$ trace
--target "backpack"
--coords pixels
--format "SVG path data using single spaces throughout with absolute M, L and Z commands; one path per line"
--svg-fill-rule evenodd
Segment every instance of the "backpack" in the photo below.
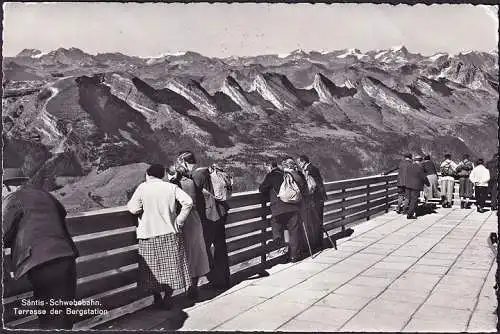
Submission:
M 470 174 L 473 168 L 474 168 L 472 163 L 471 161 L 467 161 L 467 162 L 460 164 L 460 169 L 458 173 L 460 177 L 468 177 Z
M 290 173 L 285 173 L 284 178 L 279 191 L 278 196 L 283 202 L 288 203 L 298 203 L 302 199 L 302 195 L 298 185 Z
M 453 170 L 450 162 L 446 162 L 448 163 L 441 165 L 440 170 L 441 176 L 454 176 Z
M 210 176 L 214 194 L 215 199 L 219 201 L 226 201 L 231 197 L 233 188 L 233 178 L 226 172 L 222 169 L 214 165 L 209 168 Z

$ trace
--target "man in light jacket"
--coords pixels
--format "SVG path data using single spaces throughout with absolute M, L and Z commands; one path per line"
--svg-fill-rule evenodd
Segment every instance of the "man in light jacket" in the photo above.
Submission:
M 486 211 L 484 209 L 485 205 L 486 199 L 488 195 L 488 185 L 490 178 L 490 173 L 488 169 L 484 165 L 484 159 L 479 159 L 476 165 L 470 174 L 469 179 L 475 186 L 475 192 L 477 211 L 482 213 Z

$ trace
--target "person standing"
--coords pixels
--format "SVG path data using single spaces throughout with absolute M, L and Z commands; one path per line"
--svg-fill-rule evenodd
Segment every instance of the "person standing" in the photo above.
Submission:
M 194 154 L 189 151 L 184 151 L 179 154 L 178 161 L 180 165 L 184 166 L 191 177 L 196 187 L 196 197 L 197 209 L 202 222 L 204 236 L 210 267 L 210 271 L 207 277 L 212 287 L 218 289 L 228 289 L 230 286 L 230 278 L 229 259 L 226 239 L 225 226 L 228 214 L 228 207 L 226 202 L 217 200 L 215 196 L 210 174 L 209 168 L 205 167 L 196 168 L 196 159 Z M 212 254 L 212 244 L 214 250 Z
M 473 183 L 469 180 L 469 176 L 475 165 L 468 159 L 470 158 L 468 154 L 465 154 L 462 161 L 457 164 L 456 170 L 456 174 L 459 178 L 459 195 L 461 199 L 461 209 L 465 208 L 470 209 L 470 204 L 471 206 L 470 200 L 474 194 Z
M 429 182 L 429 185 L 424 185 L 424 199 L 426 202 L 430 199 L 435 198 L 440 198 L 440 194 L 439 187 L 437 171 L 436 167 L 434 163 L 431 159 L 430 155 L 425 155 L 422 164 L 423 169 L 426 176 Z
M 488 160 L 487 167 L 490 173 L 489 190 L 489 191 L 491 195 L 491 209 L 493 210 L 497 210 L 498 208 L 498 153 L 496 153 L 493 157 L 493 159 L 489 161 Z
M 455 162 L 451 160 L 451 154 L 445 154 L 444 156 L 445 160 L 441 163 L 440 168 L 441 177 L 440 178 L 440 184 L 442 200 L 442 208 L 451 208 L 453 203 L 453 198 L 455 179 L 454 177 L 457 166 Z
M 271 164 L 272 168 L 266 176 L 263 182 L 259 187 L 259 191 L 264 194 L 269 194 L 271 204 L 272 220 L 271 220 L 273 235 L 273 243 L 281 244 L 282 240 L 283 231 L 286 226 L 289 232 L 289 257 L 291 262 L 297 262 L 303 257 L 302 246 L 301 217 L 301 201 L 293 203 L 289 202 L 285 202 L 279 198 L 280 189 L 285 179 L 285 175 L 294 181 L 298 180 L 301 184 L 300 194 L 304 193 L 307 186 L 304 181 L 296 171 L 296 164 L 292 158 L 287 157 L 282 161 L 283 171 L 278 168 L 276 162 Z
M 191 280 L 182 229 L 194 203 L 189 195 L 176 185 L 168 182 L 163 181 L 165 170 L 161 164 L 153 164 L 146 170 L 146 181 L 138 186 L 127 204 L 128 210 L 133 214 L 139 215 L 136 232 L 138 241 L 139 265 L 139 273 L 138 286 L 144 290 L 153 294 L 155 307 L 168 309 L 172 307 L 171 296 L 174 290 L 180 289 L 187 290 L 191 285 Z M 180 206 L 179 214 L 176 213 L 176 201 Z M 166 293 L 163 298 L 161 292 Z
M 421 164 L 423 158 L 419 155 L 414 157 L 414 162 L 409 166 L 407 170 L 406 191 L 406 196 L 409 202 L 407 215 L 407 219 L 416 219 L 415 211 L 417 207 L 419 194 L 423 189 L 424 184 L 429 186 L 430 184 L 425 174 L 424 169 Z
M 269 244 L 271 246 L 273 245 L 280 246 L 285 243 L 282 224 L 286 226 L 282 221 L 279 216 L 281 214 L 279 206 L 279 198 L 277 197 L 279 190 L 279 188 L 283 181 L 283 171 L 279 168 L 278 163 L 275 159 L 271 159 L 269 162 L 265 163 L 265 168 L 268 172 L 258 189 L 260 193 L 262 193 L 269 197 L 270 203 L 271 215 L 270 224 L 272 229 L 273 239 Z M 292 226 L 293 229 L 296 226 Z
M 188 295 L 192 300 L 197 299 L 198 295 L 198 288 L 199 278 L 206 275 L 210 270 L 208 256 L 203 234 L 203 230 L 201 220 L 196 209 L 197 205 L 196 200 L 196 187 L 187 170 L 183 165 L 181 161 L 177 161 L 172 168 L 174 172 L 171 182 L 177 185 L 189 195 L 193 201 L 193 205 L 195 209 L 191 210 L 184 224 L 183 233 L 190 273 L 192 280 L 192 285 L 188 291 Z
M 484 208 L 485 204 L 488 194 L 488 184 L 490 180 L 490 173 L 488 169 L 484 165 L 484 159 L 478 159 L 477 164 L 471 172 L 469 177 L 471 182 L 473 182 L 475 186 L 475 195 L 476 201 L 477 211 L 481 213 L 485 212 Z
M 318 168 L 310 163 L 309 158 L 305 155 L 301 155 L 298 159 L 298 165 L 302 171 L 303 175 L 306 179 L 310 193 L 309 203 L 306 204 L 308 212 L 305 224 L 310 226 L 310 239 L 312 250 L 321 250 L 323 246 L 323 226 L 324 204 L 327 198 L 323 179 Z
M 66 211 L 64 207 L 54 196 L 33 184 L 25 183 L 29 180 L 24 177 L 19 169 L 12 169 L 6 168 L 3 175 L 2 214 L 2 227 L 4 247 L 11 248 L 12 263 L 8 264 L 4 257 L 4 263 L 7 267 L 8 272 L 14 271 L 14 279 L 18 279 L 26 275 L 32 286 L 35 300 L 44 302 L 45 315 L 39 315 L 39 325 L 41 329 L 72 329 L 73 320 L 62 308 L 60 314 L 51 314 L 50 310 L 55 308 L 49 304 L 50 299 L 59 299 L 65 301 L 75 300 L 77 279 L 75 261 L 79 254 L 65 223 Z
M 412 154 L 408 153 L 404 155 L 404 159 L 400 163 L 398 167 L 398 183 L 397 181 L 398 192 L 397 213 L 399 214 L 404 213 L 402 214 L 407 214 L 409 201 L 408 197 L 406 196 L 407 192 L 406 193 L 407 173 L 408 168 L 412 163 Z M 385 173 L 388 174 L 390 173 Z

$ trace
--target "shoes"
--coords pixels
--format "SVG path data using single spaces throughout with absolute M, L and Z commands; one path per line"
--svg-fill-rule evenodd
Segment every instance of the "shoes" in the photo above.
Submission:
M 465 203 L 463 202 L 461 202 L 461 209 L 465 209 L 466 207 Z
M 486 212 L 485 211 L 483 208 L 479 207 L 477 208 L 477 212 L 482 213 Z
M 194 301 L 195 300 L 197 300 L 199 296 L 198 288 L 193 286 L 192 286 L 188 289 L 187 294 L 188 298 Z
M 415 216 L 407 216 L 407 219 L 410 220 L 415 220 L 418 218 Z
M 168 310 L 170 310 L 173 306 L 173 302 L 172 304 L 171 298 L 162 298 L 161 295 L 157 294 L 155 294 L 154 297 L 153 307 L 157 309 Z

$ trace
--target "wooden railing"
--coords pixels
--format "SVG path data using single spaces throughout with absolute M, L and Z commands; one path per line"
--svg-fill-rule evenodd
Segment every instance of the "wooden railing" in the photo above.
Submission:
M 80 252 L 80 256 L 77 260 L 77 299 L 99 300 L 101 309 L 109 310 L 107 314 L 95 316 L 81 316 L 77 318 L 76 328 L 88 328 L 147 306 L 151 303 L 151 297 L 137 288 L 138 264 L 137 244 L 135 232 L 135 218 L 123 207 L 79 213 L 67 218 L 68 228 Z M 235 193 L 228 202 L 230 209 L 226 229 L 226 233 L 231 271 L 231 279 L 233 284 L 254 275 L 259 274 L 282 260 L 282 256 L 274 257 L 268 255 L 277 249 L 269 247 L 266 242 L 272 238 L 269 220 L 271 212 L 267 199 L 258 192 Z M 363 219 L 368 219 L 375 214 L 388 211 L 389 207 L 397 199 L 396 174 L 384 176 L 376 176 L 325 183 L 328 199 L 325 204 L 324 223 L 326 230 L 343 229 L 347 226 Z M 32 296 L 30 283 L 23 278 L 17 281 L 11 280 L 5 281 L 3 299 L 4 308 L 3 317 L 5 327 L 28 328 L 33 326 L 36 316 L 17 315 L 13 308 L 26 309 L 21 303 Z

